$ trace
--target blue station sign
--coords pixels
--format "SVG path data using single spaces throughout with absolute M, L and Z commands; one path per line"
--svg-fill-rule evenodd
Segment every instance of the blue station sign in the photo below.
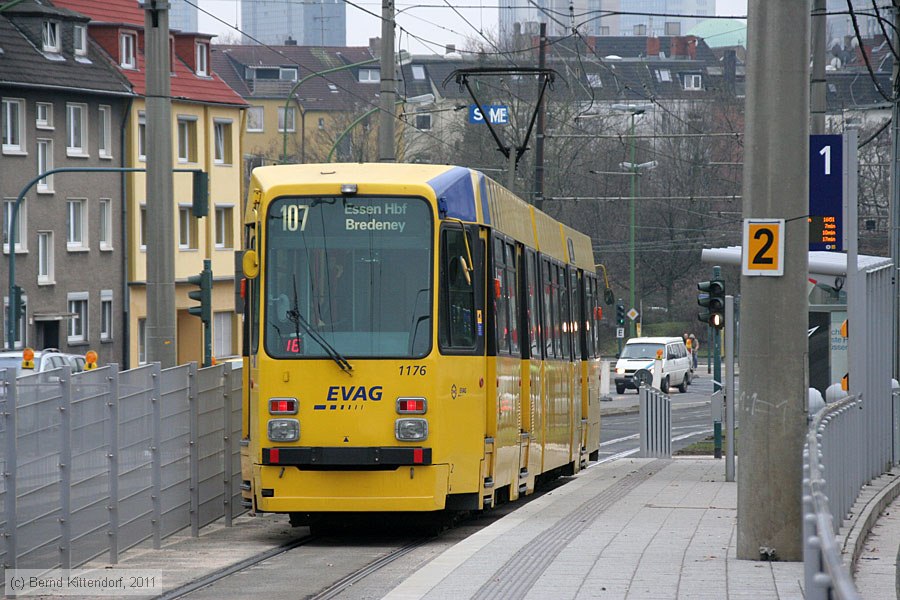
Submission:
M 488 105 L 483 107 L 487 111 L 489 122 L 493 125 L 502 125 L 509 124 L 509 110 L 507 105 Z M 484 117 L 481 111 L 476 104 L 469 105 L 469 123 L 474 124 L 479 124 L 484 122 Z
M 843 135 L 810 135 L 809 151 L 809 250 L 834 251 L 843 251 Z

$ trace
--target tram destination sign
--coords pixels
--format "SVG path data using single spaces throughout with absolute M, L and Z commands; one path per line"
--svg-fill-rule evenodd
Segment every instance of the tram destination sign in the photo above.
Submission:
M 809 151 L 809 250 L 834 251 L 843 251 L 843 174 L 844 169 L 843 140 L 841 135 L 810 135 Z

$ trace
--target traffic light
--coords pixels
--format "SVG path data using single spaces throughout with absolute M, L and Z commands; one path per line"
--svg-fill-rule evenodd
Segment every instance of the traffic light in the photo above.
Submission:
M 204 260 L 204 269 L 197 275 L 191 276 L 187 278 L 188 283 L 198 286 L 197 290 L 188 291 L 189 298 L 199 301 L 199 305 L 189 307 L 188 312 L 192 315 L 200 317 L 203 323 L 208 326 L 211 321 L 211 302 L 212 280 L 212 273 L 209 264 L 209 260 Z
M 705 322 L 717 329 L 723 329 L 725 322 L 724 314 L 725 306 L 725 295 L 724 282 L 720 280 L 698 282 L 697 288 L 701 292 L 698 296 L 698 305 L 706 309 L 704 312 L 698 313 L 698 318 L 701 322 Z
M 625 308 L 623 304 L 616 304 L 616 312 L 617 324 L 622 327 L 625 323 Z

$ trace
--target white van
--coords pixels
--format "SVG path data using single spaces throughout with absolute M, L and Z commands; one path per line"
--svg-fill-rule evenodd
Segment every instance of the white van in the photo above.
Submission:
M 623 394 L 627 388 L 638 389 L 638 383 L 634 381 L 634 373 L 642 368 L 652 373 L 657 355 L 661 352 L 662 362 L 660 389 L 663 393 L 668 393 L 671 385 L 677 386 L 680 392 L 685 393 L 691 381 L 691 360 L 682 338 L 676 337 L 641 337 L 628 340 L 619 356 L 615 370 L 615 386 L 618 394 Z

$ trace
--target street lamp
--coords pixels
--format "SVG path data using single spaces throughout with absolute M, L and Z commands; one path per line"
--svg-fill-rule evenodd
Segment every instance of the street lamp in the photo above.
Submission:
M 299 79 L 292 87 L 285 100 L 282 163 L 287 162 L 287 114 L 290 107 L 290 101 L 302 83 L 312 78 L 323 76 L 335 72 L 347 70 L 373 63 L 378 62 L 379 58 L 373 58 L 356 63 L 343 65 L 321 71 L 311 73 Z M 305 163 L 305 107 L 298 102 L 298 106 L 301 116 L 301 163 Z
M 641 167 L 654 168 L 656 162 L 639 165 L 635 161 L 635 139 L 634 135 L 635 121 L 635 116 L 642 114 L 653 105 L 648 104 L 613 104 L 611 109 L 630 114 L 630 134 L 631 141 L 630 162 L 620 163 L 620 167 L 628 168 L 632 174 L 631 181 L 630 217 L 629 228 L 629 269 L 630 309 L 635 308 L 635 201 L 638 171 Z M 634 321 L 629 322 L 629 337 L 634 336 Z
M 365 112 L 354 120 L 350 124 L 337 138 L 327 156 L 325 163 L 330 162 L 339 144 L 350 132 L 355 126 L 382 108 L 379 106 L 375 106 Z M 396 101 L 394 106 L 406 103 L 413 104 L 429 104 L 434 102 L 435 98 L 433 94 L 429 93 L 421 95 L 405 98 Z

